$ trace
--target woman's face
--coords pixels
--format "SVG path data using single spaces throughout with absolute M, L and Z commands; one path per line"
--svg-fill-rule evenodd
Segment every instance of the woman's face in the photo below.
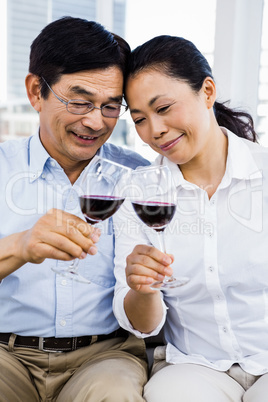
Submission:
M 208 77 L 204 82 L 201 90 L 197 93 L 192 90 L 188 83 L 179 80 L 152 69 L 145 70 L 128 79 L 126 90 L 126 97 L 136 129 L 141 139 L 157 152 L 165 156 L 170 160 L 177 164 L 186 164 L 193 161 L 197 158 L 202 157 L 203 152 L 207 152 L 213 131 L 212 124 L 215 120 L 213 110 L 213 106 L 215 99 L 215 86 L 213 80 Z

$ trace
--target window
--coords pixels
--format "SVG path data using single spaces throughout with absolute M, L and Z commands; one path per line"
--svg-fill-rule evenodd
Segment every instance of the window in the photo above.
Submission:
M 264 0 L 263 22 L 262 27 L 262 39 L 260 61 L 259 84 L 258 102 L 257 117 L 256 126 L 256 130 L 260 138 L 260 141 L 263 145 L 268 146 L 268 0 Z

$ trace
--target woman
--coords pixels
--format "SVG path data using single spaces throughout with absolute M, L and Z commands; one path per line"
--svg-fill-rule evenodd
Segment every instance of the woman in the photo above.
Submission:
M 256 144 L 256 135 L 251 117 L 246 113 L 235 111 L 216 101 L 216 88 L 210 67 L 203 56 L 192 43 L 182 38 L 166 36 L 159 36 L 147 42 L 132 52 L 125 92 L 132 118 L 140 138 L 159 154 L 156 163 L 169 166 L 175 182 L 179 201 L 172 230 L 166 229 L 166 243 L 169 255 L 160 252 L 153 234 L 144 231 L 126 205 L 118 215 L 116 225 L 118 229 L 116 267 L 117 284 L 113 308 L 121 326 L 141 337 L 157 335 L 165 322 L 164 333 L 167 346 L 156 348 L 152 376 L 145 388 L 144 397 L 148 402 L 225 402 L 229 401 L 264 402 L 268 391 L 268 256 L 266 249 L 268 242 L 268 229 L 265 223 L 268 218 L 268 150 Z M 150 289 L 151 283 L 173 273 L 175 277 L 185 276 L 190 278 L 190 282 L 181 287 L 161 292 Z

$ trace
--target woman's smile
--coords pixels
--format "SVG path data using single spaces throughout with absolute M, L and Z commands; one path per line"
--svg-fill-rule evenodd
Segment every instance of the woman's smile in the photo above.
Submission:
M 158 146 L 161 150 L 165 152 L 165 151 L 169 151 L 171 149 L 181 141 L 184 135 L 185 134 L 181 134 L 180 136 L 159 146 L 158 144 Z

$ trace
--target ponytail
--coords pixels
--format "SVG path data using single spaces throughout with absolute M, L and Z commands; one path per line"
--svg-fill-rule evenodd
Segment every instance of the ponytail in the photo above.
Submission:
M 222 103 L 216 102 L 214 104 L 214 111 L 216 119 L 219 125 L 224 127 L 228 129 L 238 136 L 249 140 L 253 142 L 257 142 L 257 135 L 254 129 L 254 123 L 251 115 L 245 112 L 229 108 L 225 106 L 226 102 Z

